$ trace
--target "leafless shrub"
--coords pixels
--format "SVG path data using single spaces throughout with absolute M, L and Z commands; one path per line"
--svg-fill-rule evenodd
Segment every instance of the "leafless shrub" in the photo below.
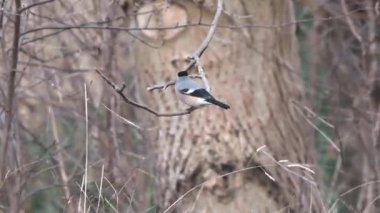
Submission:
M 335 160 L 336 164 L 331 193 L 335 194 L 332 202 L 336 208 L 337 203 L 344 209 L 354 212 L 377 212 L 379 208 L 378 200 L 379 188 L 377 181 L 379 177 L 379 105 L 379 66 L 378 61 L 379 51 L 378 44 L 379 40 L 377 30 L 379 22 L 377 9 L 379 2 L 370 0 L 362 1 L 341 0 L 337 1 L 319 1 L 315 4 L 312 12 L 316 20 L 327 17 L 343 15 L 342 17 L 328 22 L 316 21 L 314 23 L 310 46 L 312 50 L 312 95 L 316 109 L 323 110 L 327 120 L 334 126 L 331 132 L 335 141 L 341 141 L 342 156 L 328 152 L 327 156 Z

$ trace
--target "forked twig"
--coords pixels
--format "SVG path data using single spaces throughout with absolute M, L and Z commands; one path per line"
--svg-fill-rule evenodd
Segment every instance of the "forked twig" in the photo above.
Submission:
M 96 69 L 95 71 L 103 78 L 103 80 L 107 82 L 122 98 L 126 103 L 130 104 L 135 107 L 140 108 L 158 117 L 169 117 L 185 115 L 189 114 L 197 108 L 190 108 L 187 110 L 183 112 L 169 113 L 160 113 L 144 105 L 138 103 L 132 100 L 125 96 L 123 92 L 126 86 L 124 83 L 121 88 L 119 87 L 105 76 L 102 72 Z
M 218 0 L 217 9 L 213 20 L 210 26 L 210 28 L 206 37 L 201 44 L 193 54 L 190 58 L 190 62 L 188 66 L 182 71 L 188 71 L 195 65 L 197 66 L 199 75 L 203 82 L 204 82 L 205 88 L 208 92 L 210 89 L 210 87 L 200 60 L 200 58 L 207 48 L 214 34 L 220 17 L 222 13 L 223 7 L 223 0 Z M 106 77 L 103 73 L 96 69 L 96 71 L 103 79 L 105 81 L 122 97 L 125 102 L 134 106 L 142 109 L 158 117 L 168 117 L 185 115 L 190 113 L 197 108 L 190 108 L 183 112 L 173 113 L 160 113 L 144 105 L 138 103 L 129 99 L 129 98 L 125 96 L 123 92 L 125 88 L 125 84 L 120 88 L 114 83 Z M 163 84 L 157 85 L 152 86 L 147 88 L 148 91 L 152 91 L 158 89 L 165 89 L 169 86 L 175 85 L 175 81 L 171 81 Z
M 208 47 L 215 33 L 216 27 L 223 10 L 223 0 L 218 0 L 216 12 L 212 22 L 211 22 L 209 30 L 206 36 L 206 37 L 201 44 L 189 58 L 190 62 L 187 67 L 183 70 L 181 71 L 188 71 L 195 66 L 197 66 L 198 72 L 204 84 L 207 91 L 210 91 L 210 87 L 207 79 L 200 59 L 203 54 Z M 175 85 L 175 81 L 171 81 L 162 85 L 157 85 L 147 88 L 150 92 L 151 91 L 155 89 L 166 89 L 167 86 Z

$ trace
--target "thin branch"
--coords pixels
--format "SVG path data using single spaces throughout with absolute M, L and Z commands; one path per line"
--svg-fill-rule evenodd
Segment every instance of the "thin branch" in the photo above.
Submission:
M 167 87 L 175 85 L 175 81 L 170 81 L 162 84 L 154 85 L 150 87 L 147 88 L 148 91 L 159 90 L 165 90 Z
M 104 107 L 114 115 L 125 123 L 134 127 L 140 130 L 143 129 L 143 128 L 131 121 L 127 119 L 120 115 L 116 112 L 105 105 L 103 105 Z
M 12 61 L 11 66 L 9 72 L 8 91 L 7 109 L 6 124 L 5 138 L 2 152 L 1 171 L 0 178 L 2 179 L 4 177 L 7 163 L 7 159 L 8 147 L 10 139 L 11 129 L 13 118 L 13 109 L 15 97 L 15 89 L 16 73 L 18 61 L 19 41 L 20 32 L 21 24 L 21 17 L 19 11 L 21 7 L 21 0 L 15 0 L 16 10 L 15 22 L 13 38 L 12 53 Z
M 204 52 L 207 48 L 212 39 L 212 38 L 215 33 L 216 27 L 223 9 L 223 0 L 218 0 L 217 9 L 213 20 L 210 26 L 210 28 L 206 37 L 198 48 L 193 54 L 193 58 L 194 57 L 196 56 L 201 57 Z
M 295 102 L 291 102 L 294 106 L 295 108 L 299 113 L 311 127 L 319 133 L 322 137 L 326 139 L 336 151 L 341 152 L 341 150 L 335 143 L 332 138 L 331 138 L 322 130 L 315 124 L 309 119 L 308 118 L 302 110 L 300 106 L 298 106 Z M 317 115 L 314 113 L 313 117 L 317 117 L 318 119 L 319 120 L 320 120 L 318 115 L 318 118 Z M 310 111 L 307 112 L 310 113 Z M 306 109 L 305 107 L 304 109 Z
M 104 165 L 103 163 L 101 173 L 101 177 L 99 189 L 98 203 L 97 204 L 96 213 L 98 213 L 99 212 L 100 202 L 102 198 L 103 200 L 102 191 L 104 176 Z
M 124 83 L 120 89 L 115 83 L 114 83 L 106 77 L 103 73 L 96 69 L 95 71 L 103 78 L 103 80 L 107 82 L 122 98 L 125 102 L 131 105 L 142 109 L 158 117 L 167 117 L 180 116 L 189 114 L 197 108 L 190 108 L 183 112 L 171 113 L 160 113 L 144 105 L 143 105 L 131 100 L 125 96 L 123 92 L 126 86 Z
M 63 184 L 63 189 L 65 198 L 69 204 L 70 203 L 71 196 L 71 192 L 69 186 L 69 179 L 67 173 L 65 169 L 65 159 L 63 155 L 64 149 L 62 145 L 62 141 L 60 139 L 58 131 L 58 128 L 55 115 L 54 110 L 52 106 L 48 106 L 48 111 L 51 121 L 52 130 L 52 134 L 54 139 L 54 144 L 56 145 L 57 149 L 57 155 L 55 160 L 58 162 L 58 168 L 61 180 L 62 180 Z M 68 205 L 69 209 L 69 212 L 72 213 L 74 212 L 74 209 L 72 205 Z
M 55 1 L 56 0 L 47 0 L 39 2 L 38 2 L 27 6 L 18 10 L 18 14 L 19 12 L 20 14 L 25 11 L 32 8 L 33 7 L 39 6 L 41 5 Z
M 20 36 L 25 36 L 25 35 L 43 30 L 58 30 L 58 32 L 75 29 L 92 29 L 97 30 L 95 29 L 103 30 L 107 30 L 105 29 L 112 30 L 117 30 L 124 31 L 128 31 L 129 28 L 124 28 L 105 26 L 100 26 L 109 23 L 108 19 L 107 21 L 89 22 L 84 23 L 76 25 L 67 25 L 63 23 L 65 25 L 63 26 L 48 26 L 36 28 L 34 28 L 30 30 L 25 31 L 20 34 Z M 119 20 L 121 18 L 116 18 L 115 20 L 111 20 L 112 22 L 115 21 Z
M 218 0 L 217 9 L 213 20 L 210 26 L 208 33 L 206 37 L 198 48 L 193 54 L 191 58 L 192 59 L 189 65 L 182 71 L 187 71 L 191 69 L 197 62 L 197 67 L 201 66 L 200 62 L 200 58 L 204 52 L 207 48 L 212 38 L 215 33 L 216 27 L 223 9 L 223 0 Z M 204 72 L 200 71 L 200 75 L 202 76 L 204 76 Z M 202 77 L 202 78 L 203 79 L 205 77 Z
M 205 88 L 208 91 L 210 91 L 210 86 L 206 77 L 205 74 L 202 64 L 199 57 L 198 56 L 194 56 L 194 60 L 197 67 L 202 80 L 204 82 Z
M 347 24 L 348 24 L 351 31 L 357 40 L 362 44 L 363 39 L 361 35 L 359 34 L 355 25 L 353 22 L 352 18 L 349 16 L 349 12 L 347 7 L 346 0 L 341 0 L 341 5 L 343 12 L 344 13 Z
M 87 194 L 88 176 L 88 162 L 89 138 L 88 134 L 89 130 L 88 121 L 88 101 L 87 90 L 87 86 L 88 85 L 84 84 L 85 106 L 85 131 L 86 129 L 85 136 L 85 164 L 84 183 L 84 194 L 83 211 L 86 212 L 87 212 Z
M 4 6 L 5 0 L 4 0 L 1 2 L 0 9 L 0 29 L 4 28 L 3 27 L 3 23 L 4 11 Z
M 166 82 L 161 84 L 154 85 L 150 87 L 147 88 L 148 91 L 159 90 L 164 90 L 170 86 L 171 86 L 175 85 L 175 81 L 168 81 L 170 82 Z M 189 75 L 190 78 L 197 78 L 202 79 L 202 76 L 198 75 Z
M 138 27 L 113 27 L 94 25 L 89 25 L 97 23 L 83 23 L 78 25 L 64 26 L 48 26 L 36 28 L 23 32 L 21 36 L 35 32 L 39 31 L 50 30 L 59 30 L 82 29 L 105 30 L 130 31 L 153 30 L 151 31 L 162 30 L 168 30 L 202 26 L 203 27 L 209 27 L 212 25 L 207 23 L 201 23 L 198 22 L 194 23 L 189 23 L 181 25 L 177 25 L 168 27 L 148 27 L 144 28 Z M 359 8 L 348 12 L 348 14 L 320 18 L 316 19 L 317 18 L 311 18 L 299 20 L 296 21 L 277 24 L 260 25 L 254 24 L 232 25 L 217 25 L 217 28 L 225 28 L 233 30 L 236 29 L 240 29 L 245 28 L 250 29 L 254 29 L 258 28 L 263 29 L 272 29 L 276 30 L 298 24 L 307 23 L 317 21 L 329 21 L 343 18 L 347 16 L 360 10 L 360 11 L 374 9 L 372 8 Z
M 200 58 L 208 47 L 208 46 L 212 39 L 217 27 L 217 24 L 222 13 L 223 9 L 223 0 L 218 0 L 217 9 L 214 17 L 212 23 L 211 21 L 210 27 L 205 39 L 203 40 L 201 44 L 195 51 L 190 58 L 190 62 L 187 67 L 183 70 L 181 71 L 188 71 L 196 65 L 198 70 L 199 75 L 204 83 L 206 91 L 210 91 L 210 87 L 203 68 Z M 150 91 L 157 89 L 166 89 L 167 87 L 175 84 L 175 81 L 171 81 L 161 85 L 157 85 L 150 87 L 146 88 Z

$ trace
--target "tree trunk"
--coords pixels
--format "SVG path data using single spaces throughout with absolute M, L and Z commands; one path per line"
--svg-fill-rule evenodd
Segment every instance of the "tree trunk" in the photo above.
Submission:
M 242 0 L 240 1 L 225 1 L 224 12 L 218 25 L 243 26 L 218 28 L 216 34 L 202 58 L 205 70 L 214 96 L 230 105 L 232 109 L 225 111 L 213 106 L 196 110 L 189 115 L 165 118 L 157 118 L 157 137 L 152 140 L 157 182 L 157 201 L 161 211 L 167 210 L 203 212 L 258 212 L 291 211 L 304 212 L 312 210 L 316 212 L 322 211 L 323 204 L 318 186 L 318 179 L 308 170 L 292 164 L 315 165 L 315 159 L 309 129 L 300 109 L 304 104 L 302 98 L 302 89 L 298 58 L 294 24 L 285 24 L 295 21 L 292 0 L 272 0 L 262 1 Z M 175 78 L 186 56 L 190 56 L 203 40 L 209 28 L 205 26 L 196 26 L 167 31 L 144 31 L 138 36 L 151 46 L 141 43 L 135 46 L 137 67 L 142 88 Z M 141 27 L 159 27 L 176 26 L 182 23 L 211 23 L 216 7 L 216 1 L 206 1 L 201 6 L 189 1 L 175 1 L 169 6 L 159 2 L 149 3 L 140 8 L 135 25 Z M 144 95 L 148 103 L 162 112 L 176 112 L 187 108 L 174 97 L 173 87 L 163 92 Z M 156 11 L 147 15 L 146 11 Z M 151 48 L 152 44 L 160 48 Z

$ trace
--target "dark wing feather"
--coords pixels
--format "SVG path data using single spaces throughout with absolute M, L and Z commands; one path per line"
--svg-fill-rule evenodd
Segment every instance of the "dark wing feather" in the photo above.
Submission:
M 201 89 L 197 89 L 192 91 L 193 90 L 187 89 L 180 90 L 181 92 L 181 93 L 189 95 L 195 97 L 202 98 L 207 100 L 208 99 L 213 99 L 213 98 L 210 93 L 206 90 L 202 88 Z

